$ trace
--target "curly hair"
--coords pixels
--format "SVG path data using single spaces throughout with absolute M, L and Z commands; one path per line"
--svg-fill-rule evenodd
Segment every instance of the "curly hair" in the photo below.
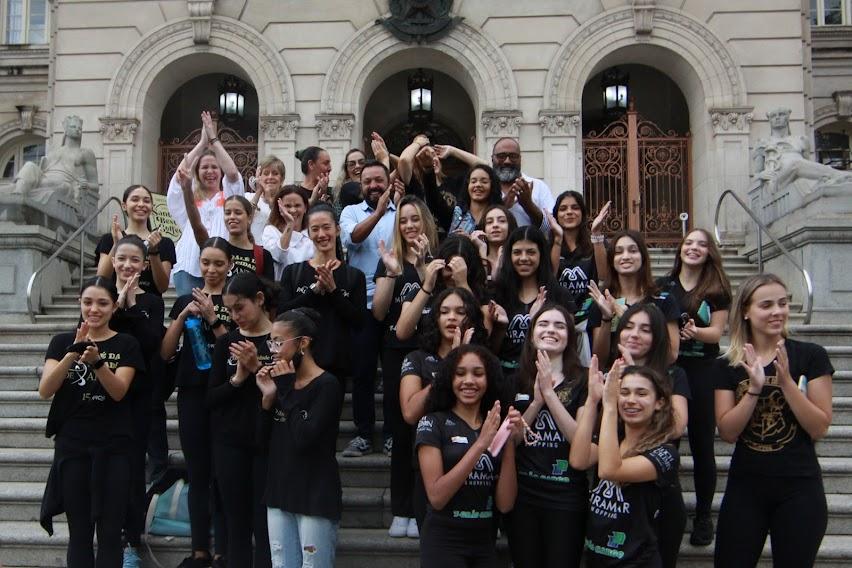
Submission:
M 498 399 L 501 403 L 501 411 L 504 416 L 508 409 L 508 395 L 499 360 L 484 346 L 469 344 L 458 347 L 451 351 L 440 363 L 437 374 L 427 400 L 427 413 L 449 411 L 454 407 L 457 401 L 453 388 L 453 384 L 456 369 L 463 356 L 469 353 L 476 355 L 484 365 L 486 373 L 486 390 L 480 402 L 479 412 L 483 419 Z
M 525 339 L 520 358 L 520 370 L 515 379 L 518 393 L 533 395 L 535 379 L 537 374 L 536 366 L 538 350 L 535 346 L 533 338 L 534 330 L 537 322 L 544 313 L 555 310 L 562 314 L 567 324 L 567 344 L 562 356 L 563 375 L 567 381 L 574 383 L 582 382 L 586 376 L 581 365 L 577 351 L 577 332 L 575 328 L 573 314 L 562 305 L 552 302 L 547 302 L 531 320 L 529 329 Z
M 558 212 L 563 200 L 571 197 L 581 209 L 581 217 L 576 240 L 579 257 L 584 258 L 592 256 L 594 252 L 591 240 L 591 228 L 589 222 L 589 208 L 582 194 L 573 190 L 569 190 L 561 193 L 556 199 L 552 213 L 554 218 L 558 219 Z M 564 242 L 561 248 L 565 248 Z
M 657 399 L 663 401 L 662 407 L 655 411 L 645 432 L 634 447 L 629 449 L 623 457 L 629 457 L 639 455 L 644 452 L 659 446 L 669 440 L 675 425 L 674 410 L 672 402 L 672 388 L 667 376 L 647 366 L 627 366 L 622 373 L 622 380 L 629 375 L 639 375 L 652 383 Z
M 490 192 L 488 198 L 488 204 L 503 204 L 501 184 L 493 168 L 484 164 L 477 164 L 468 171 L 458 196 L 457 203 L 463 213 L 469 211 L 470 205 L 469 183 L 473 172 L 480 170 L 484 171 L 488 176 L 490 181 Z
M 471 344 L 484 344 L 487 339 L 487 332 L 485 328 L 483 315 L 477 300 L 471 292 L 465 288 L 446 288 L 431 301 L 429 312 L 424 317 L 423 325 L 419 330 L 420 337 L 419 342 L 421 349 L 430 353 L 436 354 L 440 346 L 442 338 L 439 324 L 440 308 L 448 296 L 455 295 L 461 299 L 465 309 L 466 318 L 462 325 L 462 332 L 473 326 L 474 332 L 471 340 Z
M 463 259 L 467 267 L 467 279 L 469 287 L 480 304 L 484 303 L 486 299 L 486 274 L 476 247 L 466 235 L 450 235 L 439 245 L 436 258 L 448 260 L 457 255 Z M 441 290 L 447 287 L 446 283 L 443 278 L 439 277 L 436 282 L 436 288 L 433 293 Z
M 557 283 L 551 263 L 550 256 L 550 248 L 544 235 L 539 228 L 530 225 L 519 228 L 512 232 L 504 245 L 504 252 L 495 283 L 496 301 L 508 311 L 521 303 L 519 296 L 521 285 L 521 280 L 511 260 L 513 246 L 520 241 L 529 241 L 535 244 L 539 252 L 539 263 L 536 273 L 536 281 L 539 286 L 545 286 L 551 299 L 561 298 L 560 290 L 564 290 Z

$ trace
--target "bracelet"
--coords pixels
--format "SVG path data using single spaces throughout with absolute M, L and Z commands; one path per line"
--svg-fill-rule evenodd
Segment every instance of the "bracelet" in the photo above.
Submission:
M 754 396 L 759 397 L 761 393 L 759 392 L 755 393 L 747 389 L 746 394 Z
M 214 137 L 208 141 L 208 145 L 210 145 L 212 146 L 215 142 L 220 141 L 218 137 Z
M 91 368 L 94 370 L 98 370 L 106 364 L 106 359 L 102 358 L 99 358 L 99 359 L 92 364 L 91 363 Z
M 420 291 L 424 293 L 428 296 L 431 296 L 433 292 L 432 291 L 428 291 L 424 288 L 422 287 L 421 286 Z
M 602 234 L 596 235 L 594 234 L 590 236 L 590 237 L 592 244 L 599 244 L 604 243 L 606 237 Z
M 401 276 L 401 273 L 397 274 L 390 274 L 386 273 L 385 276 L 385 277 L 393 279 L 397 278 Z

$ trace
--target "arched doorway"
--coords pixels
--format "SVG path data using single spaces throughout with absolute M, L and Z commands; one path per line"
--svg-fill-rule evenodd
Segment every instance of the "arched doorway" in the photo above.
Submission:
M 158 188 L 165 189 L 185 154 L 197 144 L 201 137 L 200 110 L 215 112 L 218 107 L 219 87 L 229 75 L 219 73 L 210 73 L 193 78 L 179 87 L 168 100 L 163 111 L 160 126 L 158 169 Z M 254 174 L 257 165 L 258 145 L 258 96 L 251 83 L 243 82 L 245 101 L 243 116 L 220 120 L 217 116 L 218 136 L 234 160 L 237 167 L 246 181 Z
M 583 159 L 584 190 L 594 215 L 608 200 L 613 203 L 607 226 L 610 231 L 629 228 L 641 231 L 650 243 L 663 246 L 675 244 L 681 236 L 681 214 L 691 215 L 691 163 L 689 129 L 689 110 L 682 92 L 668 76 L 649 65 L 627 64 L 602 70 L 587 81 L 582 95 Z M 619 77 L 617 82 L 628 89 L 628 108 L 606 108 L 604 78 Z

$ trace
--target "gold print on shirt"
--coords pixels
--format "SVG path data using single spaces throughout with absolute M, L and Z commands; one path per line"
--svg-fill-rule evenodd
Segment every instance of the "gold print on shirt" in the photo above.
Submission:
M 739 438 L 749 449 L 760 452 L 775 452 L 781 450 L 794 439 L 798 430 L 798 425 L 795 421 L 789 419 L 785 412 L 788 406 L 778 383 L 777 376 L 766 376 L 766 382 L 751 419 Z M 737 402 L 744 396 L 749 387 L 749 380 L 744 380 L 738 384 L 736 394 Z

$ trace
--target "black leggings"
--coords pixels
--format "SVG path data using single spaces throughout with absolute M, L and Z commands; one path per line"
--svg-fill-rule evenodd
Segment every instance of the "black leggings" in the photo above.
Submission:
M 366 310 L 365 321 L 361 328 L 353 332 L 352 336 L 353 340 L 352 353 L 357 354 L 349 370 L 349 374 L 353 376 L 352 394 L 353 418 L 358 434 L 368 440 L 372 441 L 375 424 L 375 383 L 377 371 L 377 361 L 379 357 L 381 342 L 384 332 L 384 324 L 375 319 L 370 310 Z M 383 434 L 390 436 L 390 432 L 385 425 Z
M 494 531 L 491 523 L 484 523 L 480 526 L 473 528 L 461 527 L 434 514 L 427 514 L 421 534 L 420 543 L 421 568 L 493 568 L 497 563 Z
M 753 568 L 758 562 L 768 533 L 770 534 L 773 568 L 799 568 L 813 566 L 827 526 L 827 506 L 821 477 L 729 476 L 718 519 L 715 554 L 715 566 L 727 568 Z
M 206 387 L 179 387 L 177 403 L 179 422 L 179 437 L 186 464 L 189 484 L 188 502 L 190 517 L 192 551 L 209 551 L 211 518 L 212 451 L 210 437 L 209 413 L 206 407 Z M 224 519 L 220 513 L 213 517 L 215 550 L 217 554 L 224 554 L 226 550 L 224 544 L 225 540 Z
M 560 567 L 573 568 L 579 567 L 582 556 L 587 511 L 583 509 L 575 511 L 553 509 L 533 506 L 517 500 L 511 513 L 504 517 L 513 565 L 516 568 Z
M 271 561 L 267 523 L 266 507 L 262 502 L 267 474 L 267 461 L 265 456 L 258 455 L 252 448 L 231 446 L 217 443 L 213 448 L 215 472 L 221 498 L 227 531 L 227 566 L 239 567 L 271 568 Z M 254 535 L 255 551 L 252 551 L 252 535 Z
M 141 390 L 131 394 L 131 408 L 133 424 L 133 439 L 129 449 L 130 463 L 130 493 L 124 526 L 125 538 L 128 544 L 135 547 L 139 547 L 141 543 L 141 535 L 144 530 L 146 511 L 145 462 L 147 441 L 151 423 L 151 400 L 152 394 L 150 390 Z
M 687 519 L 686 510 L 679 483 L 674 486 L 667 487 L 663 492 L 657 524 L 658 549 L 662 568 L 673 568 L 677 567 L 677 561 Z
M 384 430 L 391 432 L 393 440 L 393 450 L 391 456 L 390 488 L 392 515 L 409 518 L 414 518 L 412 499 L 414 483 L 413 456 L 413 428 L 405 422 L 402 416 L 399 394 L 401 364 L 409 349 L 395 349 L 384 347 L 382 353 Z
M 129 493 L 130 467 L 127 454 L 114 454 L 104 457 L 103 485 L 98 489 L 102 492 L 100 516 L 95 523 L 92 519 L 92 460 L 86 456 L 64 460 L 61 469 L 61 478 L 63 502 L 69 529 L 69 541 L 66 560 L 68 568 L 114 568 L 121 566 L 123 557 L 121 531 L 124 524 Z M 95 561 L 93 539 L 97 531 L 98 553 Z
M 714 446 L 716 424 L 715 419 L 715 400 L 714 381 L 719 369 L 719 362 L 715 359 L 682 358 L 678 359 L 678 364 L 686 372 L 691 392 L 691 398 L 688 402 L 688 438 L 693 461 L 694 484 L 696 495 L 696 514 L 700 516 L 709 516 L 716 487 L 717 475 Z

